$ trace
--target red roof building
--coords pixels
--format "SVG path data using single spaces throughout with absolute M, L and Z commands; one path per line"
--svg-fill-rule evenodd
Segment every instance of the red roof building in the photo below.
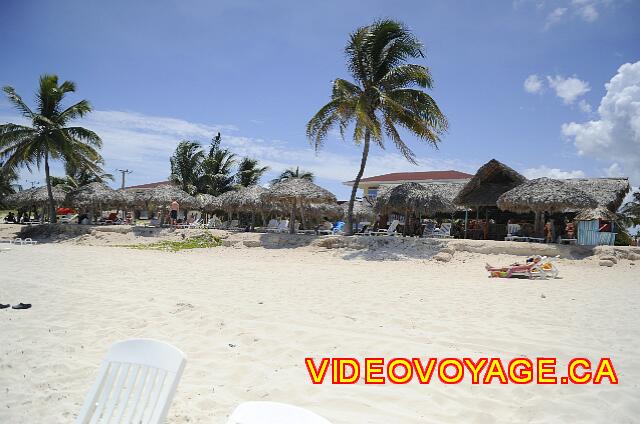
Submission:
M 436 182 L 447 183 L 457 183 L 464 184 L 473 177 L 473 175 L 455 170 L 448 170 L 444 171 L 405 172 L 403 172 L 385 174 L 361 179 L 359 186 L 363 191 L 363 196 L 376 197 L 378 189 L 382 186 L 391 186 L 401 184 L 405 182 L 430 183 Z M 349 186 L 353 186 L 353 180 L 342 183 Z
M 157 187 L 163 185 L 174 185 L 175 183 L 171 181 L 160 181 L 162 182 L 157 182 L 138 185 L 130 186 L 123 188 L 126 190 L 130 189 L 134 190 L 143 189 L 149 189 Z

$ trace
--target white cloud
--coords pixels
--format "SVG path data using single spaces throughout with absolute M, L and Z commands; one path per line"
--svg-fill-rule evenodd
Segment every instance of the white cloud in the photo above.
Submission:
M 585 4 L 578 7 L 577 13 L 581 16 L 584 21 L 591 23 L 598 19 L 599 15 L 598 11 L 596 9 L 594 4 Z
M 563 7 L 559 7 L 555 9 L 550 13 L 549 13 L 546 19 L 544 29 L 546 30 L 550 28 L 552 26 L 560 21 L 566 13 L 568 9 L 569 8 Z
M 626 63 L 619 68 L 616 75 L 605 85 L 606 93 L 602 99 L 597 111 L 598 119 L 580 123 L 573 122 L 562 124 L 562 134 L 572 140 L 579 154 L 613 162 L 616 167 L 611 168 L 611 172 L 617 170 L 621 167 L 625 173 L 636 181 L 640 181 L 640 61 L 635 63 Z
M 541 92 L 543 87 L 543 83 L 539 76 L 535 74 L 531 74 L 524 80 L 523 86 L 526 92 L 534 94 Z
M 591 113 L 592 109 L 591 105 L 583 99 L 581 99 L 578 103 L 579 109 L 586 113 Z
M 575 170 L 565 171 L 558 168 L 550 168 L 544 165 L 536 168 L 529 168 L 522 171 L 523 175 L 529 179 L 533 179 L 537 178 L 546 177 L 559 179 L 574 178 L 581 178 L 586 176 L 584 172 L 580 170 Z
M 610 5 L 614 0 L 557 0 L 553 2 L 546 2 L 554 4 L 555 8 L 549 12 L 546 17 L 543 29 L 547 30 L 551 27 L 564 21 L 567 21 L 573 18 L 581 20 L 588 23 L 592 23 L 599 19 L 601 9 Z M 545 2 L 536 2 L 535 5 L 537 10 L 550 10 L 545 7 Z
M 555 77 L 547 76 L 550 87 L 554 89 L 558 97 L 562 98 L 565 104 L 572 104 L 579 97 L 590 91 L 590 87 L 588 83 L 579 79 L 575 76 L 566 78 L 560 75 L 556 75 Z

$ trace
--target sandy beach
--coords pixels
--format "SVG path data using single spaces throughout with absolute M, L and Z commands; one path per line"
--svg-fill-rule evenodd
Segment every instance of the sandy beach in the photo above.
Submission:
M 168 423 L 223 423 L 236 405 L 248 400 L 274 400 L 306 407 L 336 423 L 435 423 L 634 422 L 640 414 L 637 395 L 640 390 L 640 280 L 636 277 L 639 264 L 623 259 L 613 268 L 599 267 L 596 259 L 558 260 L 561 279 L 540 281 L 487 278 L 484 263 L 510 263 L 523 257 L 457 252 L 449 263 L 417 258 L 395 261 L 368 260 L 368 256 L 347 250 L 312 247 L 270 249 L 221 247 L 172 253 L 66 242 L 14 247 L 0 254 L 0 303 L 32 302 L 32 310 L 0 310 L 3 341 L 0 347 L 0 423 L 69 423 L 75 418 L 107 349 L 116 341 L 136 337 L 158 338 L 179 347 L 187 356 L 187 365 L 168 416 Z M 332 357 L 478 357 L 555 356 L 560 364 L 572 357 L 611 357 L 620 381 L 618 385 L 471 385 L 470 381 L 448 386 L 438 381 L 425 385 L 312 385 L 304 365 L 304 357 Z

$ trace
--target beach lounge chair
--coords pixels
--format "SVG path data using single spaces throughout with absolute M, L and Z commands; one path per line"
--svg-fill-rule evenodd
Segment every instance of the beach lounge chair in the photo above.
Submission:
M 185 366 L 186 358 L 180 350 L 166 343 L 150 339 L 132 339 L 116 343 L 110 348 L 100 367 L 96 381 L 87 396 L 75 424 L 104 423 L 139 423 L 158 424 L 163 423 Z
M 259 230 L 268 232 L 272 232 L 276 230 L 278 228 L 279 222 L 277 219 L 270 219 L 266 227 L 262 228 L 261 227 L 257 228 Z
M 452 224 L 450 223 L 443 223 L 439 229 L 437 228 L 434 230 L 433 237 L 440 238 L 453 238 L 453 236 L 451 236 L 451 232 Z
M 369 233 L 370 235 L 377 236 L 393 236 L 398 235 L 397 231 L 397 227 L 400 223 L 400 221 L 398 220 L 393 220 L 389 227 L 386 229 L 380 229 L 374 232 Z
M 509 278 L 521 276 L 533 279 L 540 278 L 538 279 L 556 278 L 559 272 L 550 259 L 545 256 L 536 255 L 528 258 L 524 264 L 516 263 L 503 267 L 494 267 L 486 263 L 485 269 L 490 272 L 490 277 Z
M 78 218 L 78 214 L 73 214 L 75 215 L 68 215 L 64 216 L 59 219 L 59 222 L 63 224 L 67 224 L 70 223 Z
M 295 406 L 282 403 L 266 401 L 253 401 L 242 403 L 236 408 L 228 419 L 227 424 L 331 424 L 328 420 L 308 410 Z
M 288 220 L 284 219 L 286 220 L 281 220 L 278 225 L 278 226 L 274 232 L 279 233 L 285 233 L 289 231 L 288 226 L 289 228 L 289 220 Z
M 429 237 L 433 237 L 437 229 L 434 222 L 430 221 L 428 221 L 425 226 L 422 236 L 427 238 Z
M 528 241 L 528 237 L 521 236 L 517 235 L 521 230 L 521 226 L 518 224 L 507 224 L 507 234 L 504 240 L 507 241 Z
M 232 231 L 238 231 L 244 229 L 237 226 L 239 225 L 239 220 L 232 220 L 229 224 L 227 230 Z

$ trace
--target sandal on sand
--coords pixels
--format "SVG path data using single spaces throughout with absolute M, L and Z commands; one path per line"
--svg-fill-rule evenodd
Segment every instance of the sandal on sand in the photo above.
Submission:
M 4 309 L 10 307 L 8 306 L 12 306 L 9 304 L 0 304 L 0 309 Z
M 21 302 L 22 303 L 20 303 L 16 305 L 12 306 L 12 309 L 27 309 L 31 308 L 32 305 L 30 304 L 25 304 Z

